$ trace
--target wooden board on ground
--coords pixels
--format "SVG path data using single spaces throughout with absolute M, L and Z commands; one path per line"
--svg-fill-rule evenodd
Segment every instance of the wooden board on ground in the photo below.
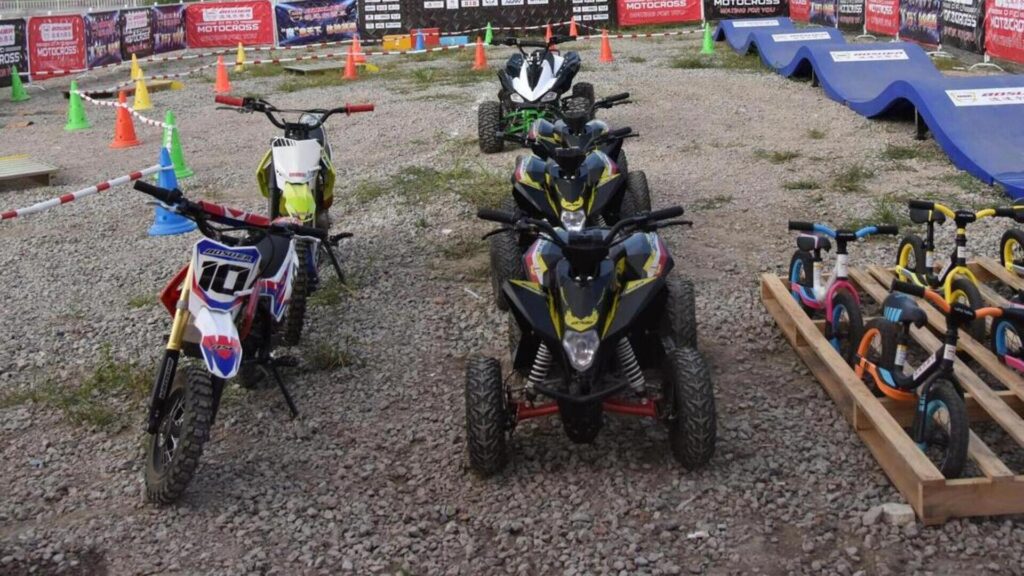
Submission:
M 58 167 L 36 160 L 25 154 L 0 157 L 0 184 L 18 180 L 27 179 L 33 180 L 39 184 L 49 186 L 53 175 L 59 171 Z
M 337 60 L 333 61 L 321 61 L 310 63 L 300 63 L 283 66 L 283 70 L 293 73 L 305 75 L 310 74 L 317 74 L 335 71 L 343 71 L 346 64 L 344 60 Z
M 972 430 L 969 447 L 969 456 L 983 476 L 947 480 L 917 446 L 904 429 L 913 421 L 914 405 L 874 396 L 824 337 L 820 324 L 812 321 L 791 296 L 786 283 L 776 275 L 766 274 L 761 279 L 762 301 L 791 345 L 835 403 L 891 480 L 925 524 L 939 524 L 953 517 L 982 516 L 1024 513 L 1024 475 L 1016 474 Z M 965 399 L 971 422 L 994 421 L 1015 438 L 1024 408 L 1024 402 L 1013 387 L 998 391 L 992 390 L 962 362 L 957 361 L 956 375 L 965 385 L 968 393 Z M 889 292 L 875 276 L 851 268 L 850 277 L 863 293 L 880 302 Z M 912 337 L 928 351 L 939 345 L 939 340 L 925 327 L 912 329 Z
M 146 83 L 147 91 L 150 93 L 172 90 L 179 90 L 184 87 L 183 82 L 176 80 L 153 80 Z M 101 90 L 91 91 L 87 90 L 82 92 L 84 92 L 93 98 L 102 99 L 111 99 L 117 97 L 118 91 L 112 90 Z M 133 83 L 132 85 L 127 85 L 120 89 L 124 91 L 129 96 L 133 96 L 135 88 Z M 69 99 L 69 91 L 63 91 L 64 98 Z

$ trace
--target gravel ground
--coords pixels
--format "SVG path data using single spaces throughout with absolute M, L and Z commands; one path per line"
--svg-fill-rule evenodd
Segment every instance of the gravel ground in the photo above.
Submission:
M 787 218 L 843 223 L 905 213 L 905 198 L 930 195 L 968 206 L 1001 201 L 996 193 L 961 179 L 932 142 L 917 143 L 907 122 L 865 120 L 825 98 L 819 89 L 753 69 L 671 68 L 672 59 L 697 53 L 697 38 L 616 42 L 616 64 L 597 65 L 597 43 L 583 44 L 584 79 L 606 94 L 629 90 L 637 102 L 603 114 L 614 126 L 630 125 L 643 136 L 628 143 L 631 168 L 646 170 L 657 206 L 682 203 L 696 222 L 694 229 L 665 231 L 680 270 L 697 281 L 701 345 L 712 366 L 720 419 L 718 452 L 708 468 L 688 473 L 673 463 L 660 425 L 613 417 L 594 446 L 571 446 L 555 420 L 526 423 L 516 432 L 512 465 L 504 475 L 482 482 L 467 471 L 464 454 L 462 379 L 464 360 L 473 350 L 501 351 L 506 323 L 490 303 L 484 244 L 475 240 L 489 227 L 473 220 L 473 207 L 443 185 L 416 196 L 387 177 L 414 166 L 476 166 L 506 175 L 517 151 L 482 158 L 475 151 L 475 105 L 497 90 L 490 76 L 443 84 L 468 66 L 468 54 L 434 59 L 428 65 L 450 69 L 434 82 L 417 82 L 411 70 L 428 64 L 391 61 L 384 74 L 350 84 L 275 94 L 281 77 L 234 79 L 236 94 L 263 93 L 282 106 L 374 101 L 378 112 L 332 121 L 331 139 L 341 172 L 335 229 L 355 232 L 342 251 L 356 288 L 316 305 L 307 334 L 308 350 L 344 350 L 347 367 L 324 368 L 324 360 L 287 373 L 303 417 L 292 422 L 277 392 L 229 392 L 194 483 L 178 506 L 159 508 L 142 502 L 139 403 L 118 392 L 102 399 L 119 417 L 112 426 L 77 425 L 49 401 L 6 401 L 0 409 L 0 572 L 93 574 L 390 573 L 441 574 L 1024 574 L 1024 527 L 1020 519 L 956 520 L 932 529 L 874 507 L 904 501 L 785 342 L 758 301 L 758 274 L 784 271 L 794 245 Z M 71 390 L 86 380 L 104 356 L 149 370 L 159 356 L 170 322 L 152 297 L 181 264 L 196 236 L 149 239 L 152 210 L 141 195 L 122 188 L 0 226 L 0 265 L 7 279 L 0 309 L 0 391 L 12 398 L 47 385 Z M 88 106 L 93 131 L 63 133 L 64 102 L 51 81 L 26 104 L 3 104 L 0 120 L 31 119 L 33 127 L 3 130 L 0 155 L 27 151 L 62 165 L 56 187 L 4 190 L 3 207 L 23 205 L 154 163 L 160 135 L 152 127 L 136 125 L 144 146 L 125 151 L 108 151 L 112 113 Z M 260 210 L 251 172 L 274 130 L 264 120 L 213 110 L 211 84 L 195 78 L 183 91 L 152 94 L 155 104 L 177 112 L 188 161 L 198 174 L 182 183 L 188 194 Z M 973 251 L 993 255 L 1005 223 L 983 222 L 971 228 Z M 876 240 L 853 247 L 854 263 L 889 263 L 896 243 Z M 842 191 L 843 174 L 856 165 L 869 171 L 862 190 Z M 790 190 L 783 185 L 802 180 L 820 190 Z M 354 196 L 374 183 L 389 194 Z M 89 78 L 88 86 L 106 86 L 115 77 Z

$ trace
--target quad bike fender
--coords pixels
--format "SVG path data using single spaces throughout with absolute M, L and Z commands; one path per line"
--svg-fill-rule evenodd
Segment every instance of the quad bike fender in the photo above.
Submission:
M 548 292 L 538 283 L 520 280 L 511 280 L 504 285 L 503 290 L 506 297 L 510 304 L 510 309 L 525 333 L 527 328 L 544 340 L 556 342 L 560 340 L 560 326 L 557 322 Z
M 227 379 L 235 376 L 241 363 L 242 357 L 242 347 L 234 321 L 234 315 L 229 312 L 218 311 L 202 306 L 193 317 L 194 326 L 199 333 L 199 345 L 203 359 L 208 370 L 214 376 Z
M 610 157 L 599 151 L 594 151 L 589 157 L 585 167 L 588 171 L 587 177 L 589 182 L 594 183 L 590 206 L 587 214 L 602 214 L 609 205 L 614 205 L 613 200 L 620 198 L 625 189 L 626 179 L 622 177 L 617 167 Z
M 656 276 L 625 282 L 622 290 L 613 305 L 606 320 L 602 337 L 603 341 L 615 338 L 618 334 L 632 325 L 658 297 L 665 286 L 664 276 Z

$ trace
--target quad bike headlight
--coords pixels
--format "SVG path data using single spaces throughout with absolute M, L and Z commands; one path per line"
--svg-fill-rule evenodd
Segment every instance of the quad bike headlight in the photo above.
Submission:
M 578 232 L 583 229 L 586 219 L 586 214 L 583 210 L 573 211 L 564 210 L 561 214 L 561 222 L 569 232 Z
M 600 339 L 596 330 L 590 330 L 583 332 L 579 332 L 568 330 L 563 339 L 563 347 L 573 368 L 580 371 L 588 369 L 593 362 L 600 342 Z
M 520 94 L 516 93 L 512 93 L 510 96 L 511 101 L 515 103 L 523 103 L 524 99 Z
M 545 102 L 545 103 L 553 101 L 557 99 L 558 95 L 555 91 L 550 91 L 546 93 L 541 97 L 541 102 Z

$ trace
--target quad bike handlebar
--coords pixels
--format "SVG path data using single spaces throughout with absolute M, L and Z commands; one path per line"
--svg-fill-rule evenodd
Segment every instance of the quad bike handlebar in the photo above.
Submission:
M 331 109 L 279 109 L 270 103 L 262 99 L 249 97 L 241 98 L 224 95 L 215 96 L 215 102 L 229 107 L 236 108 L 243 113 L 262 112 L 278 129 L 287 130 L 298 128 L 309 130 L 314 130 L 321 127 L 330 116 L 337 114 L 350 115 L 356 113 L 373 112 L 375 108 L 373 103 L 359 104 L 351 104 Z M 279 116 L 284 113 L 311 114 L 319 116 L 316 123 L 288 122 Z
M 622 219 L 610 228 L 602 241 L 597 244 L 606 248 L 616 243 L 624 232 L 632 232 L 637 230 L 652 231 L 660 228 L 677 225 L 692 225 L 692 222 L 672 219 L 684 215 L 684 210 L 680 205 L 667 208 L 653 211 Z M 544 233 L 546 238 L 563 249 L 569 245 L 561 239 L 556 230 L 547 220 L 527 217 L 516 218 L 514 214 L 506 211 L 483 208 L 478 211 L 477 216 L 481 219 L 508 225 L 521 230 L 532 230 Z

